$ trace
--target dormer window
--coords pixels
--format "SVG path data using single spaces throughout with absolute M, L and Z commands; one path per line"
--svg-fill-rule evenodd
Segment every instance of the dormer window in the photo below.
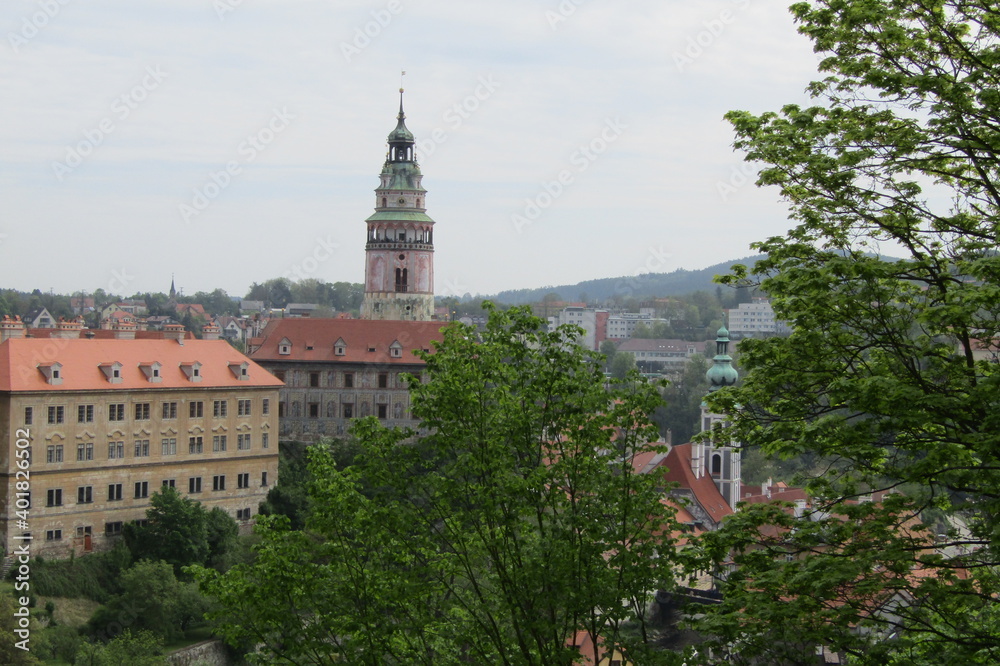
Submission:
M 161 371 L 162 365 L 158 362 L 139 363 L 140 369 L 146 377 L 148 382 L 153 383 L 160 383 L 162 379 Z
M 180 368 L 191 382 L 200 382 L 202 378 L 200 371 L 202 364 L 196 361 L 194 362 L 180 364 Z
M 229 368 L 234 375 L 239 380 L 244 381 L 249 379 L 249 374 L 248 372 L 249 366 L 248 362 L 244 362 L 240 363 L 230 363 Z
M 334 352 L 336 356 L 344 356 L 346 353 L 346 343 L 343 338 L 339 338 L 334 344 Z
M 292 345 L 291 341 L 284 337 L 278 344 L 278 353 L 282 355 L 288 355 L 291 353 Z
M 105 375 L 109 383 L 117 384 L 122 382 L 122 364 L 118 362 L 112 363 L 103 363 L 99 364 L 99 367 Z
M 402 346 L 397 339 L 390 346 L 390 356 L 393 358 L 401 358 L 402 354 Z
M 53 385 L 58 385 L 62 384 L 62 377 L 61 372 L 62 364 L 57 362 L 46 364 L 41 364 L 37 366 L 39 370 L 45 377 L 48 384 Z

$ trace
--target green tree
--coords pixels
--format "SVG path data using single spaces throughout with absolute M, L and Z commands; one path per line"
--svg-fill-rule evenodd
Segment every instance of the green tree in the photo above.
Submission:
M 154 493 L 150 500 L 151 506 L 146 513 L 147 520 L 145 524 L 127 523 L 123 531 L 125 541 L 134 559 L 162 560 L 172 565 L 178 574 L 183 566 L 196 563 L 201 564 L 207 561 L 211 553 L 204 507 L 197 501 L 184 497 L 173 487 L 165 486 L 159 491 Z
M 637 367 L 634 353 L 616 353 L 612 361 L 609 365 L 609 371 L 613 379 L 623 379 L 631 372 L 636 371 Z
M 410 381 L 414 414 L 428 435 L 414 442 L 412 432 L 386 429 L 374 418 L 359 421 L 354 429 L 362 452 L 342 471 L 327 447 L 311 448 L 312 510 L 305 532 L 291 531 L 284 517 L 264 518 L 259 527 L 263 539 L 256 562 L 221 575 L 202 570 L 202 586 L 224 604 L 218 630 L 232 642 L 260 646 L 262 659 L 308 664 L 327 663 L 335 656 L 347 663 L 570 665 L 581 656 L 566 642 L 580 629 L 602 637 L 607 645 L 625 645 L 638 664 L 661 663 L 648 648 L 644 613 L 655 590 L 670 587 L 673 513 L 659 501 L 658 479 L 634 473 L 631 455 L 648 450 L 657 433 L 646 417 L 660 400 L 653 386 L 632 380 L 606 392 L 597 356 L 571 343 L 580 330 L 572 326 L 546 333 L 539 320 L 522 308 L 493 313 L 481 337 L 472 326 L 451 325 L 433 354 L 424 354 L 429 382 Z
M 612 340 L 603 340 L 600 345 L 600 353 L 604 355 L 605 359 L 604 368 L 609 369 L 617 353 L 617 343 Z
M 758 506 L 741 511 L 709 543 L 717 562 L 732 557 L 738 569 L 725 584 L 726 600 L 703 626 L 719 635 L 718 646 L 739 645 L 740 659 L 777 663 L 794 661 L 817 642 L 849 654 L 859 664 L 1000 664 L 998 541 L 1000 531 L 1000 372 L 994 356 L 1000 318 L 1000 257 L 997 252 L 1000 168 L 1000 19 L 995 4 L 970 0 L 824 0 L 791 7 L 802 32 L 813 40 L 827 78 L 810 85 L 816 106 L 786 106 L 778 113 L 729 113 L 747 160 L 764 163 L 758 183 L 778 187 L 797 225 L 786 235 L 755 244 L 767 257 L 749 273 L 739 266 L 727 281 L 743 285 L 759 279 L 779 318 L 794 324 L 791 337 L 744 341 L 740 347 L 745 374 L 741 387 L 716 393 L 715 407 L 734 413 L 735 439 L 784 457 L 806 452 L 837 458 L 840 467 L 808 484 L 816 500 L 812 520 L 797 520 L 784 512 Z M 932 506 L 957 526 L 934 543 L 915 517 Z M 859 495 L 900 488 L 907 492 L 856 504 Z
M 178 639 L 189 627 L 204 623 L 203 615 L 208 609 L 208 601 L 199 593 L 196 584 L 178 581 L 170 564 L 166 562 L 145 560 L 138 562 L 122 574 L 121 581 L 123 592 L 97 611 L 88 622 L 87 630 L 90 635 L 103 639 L 114 636 L 126 627 L 137 630 L 150 632 L 166 640 Z
M 85 643 L 77 653 L 73 663 L 77 666 L 166 666 L 167 660 L 162 655 L 163 644 L 161 639 L 151 632 L 141 631 L 134 634 L 127 630 L 105 644 L 95 643 Z
M 16 596 L 7 589 L 0 590 L 0 659 L 0 663 L 9 664 L 13 666 L 30 666 L 42 663 L 34 657 L 31 651 L 35 644 L 32 634 L 38 633 L 41 629 L 36 622 L 29 620 L 28 634 L 17 634 L 18 629 L 25 632 L 25 628 L 20 626 L 19 619 L 14 612 L 21 612 L 22 607 L 18 602 Z M 17 644 L 26 638 L 30 639 L 25 643 L 21 644 L 29 650 L 19 648 Z
M 709 386 L 706 374 L 710 363 L 703 354 L 695 354 L 687 361 L 680 377 L 670 382 L 661 392 L 665 403 L 655 411 L 653 418 L 663 436 L 670 432 L 670 441 L 674 444 L 682 444 L 690 441 L 693 436 L 700 431 L 699 423 L 701 404 Z
M 278 476 L 281 482 L 271 487 L 265 500 L 260 504 L 259 513 L 263 515 L 281 515 L 286 516 L 292 529 L 298 530 L 304 528 L 309 506 L 309 498 L 308 487 L 311 481 L 307 456 L 308 445 L 302 442 L 282 441 L 279 445 L 279 467 Z
M 208 545 L 208 561 L 214 568 L 225 569 L 228 565 L 227 555 L 235 550 L 239 532 L 239 526 L 230 514 L 220 507 L 216 507 L 205 513 L 206 540 Z

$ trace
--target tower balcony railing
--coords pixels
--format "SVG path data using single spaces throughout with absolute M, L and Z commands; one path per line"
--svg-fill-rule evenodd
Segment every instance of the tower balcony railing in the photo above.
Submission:
M 433 243 L 421 241 L 401 241 L 378 239 L 380 240 L 368 240 L 366 249 L 379 249 L 402 250 L 408 249 L 415 250 L 433 250 Z

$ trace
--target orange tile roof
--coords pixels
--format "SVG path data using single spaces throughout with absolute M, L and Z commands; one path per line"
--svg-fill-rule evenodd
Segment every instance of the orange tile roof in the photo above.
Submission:
M 289 318 L 272 320 L 253 343 L 259 346 L 250 356 L 259 361 L 300 361 L 350 363 L 423 364 L 422 360 L 413 354 L 414 349 L 433 349 L 432 343 L 443 338 L 441 330 L 447 323 L 323 318 Z M 278 354 L 278 347 L 283 338 L 291 342 L 291 354 Z M 346 346 L 344 355 L 335 355 L 334 344 L 342 338 Z M 397 341 L 401 346 L 401 356 L 395 357 L 390 356 L 390 346 Z
M 0 391 L 40 391 L 53 392 L 95 390 L 283 386 L 282 382 L 224 341 L 186 340 L 183 345 L 173 340 L 59 339 L 25 338 L 7 340 L 0 344 Z M 49 384 L 38 365 L 61 363 L 61 384 Z M 162 365 L 160 383 L 151 383 L 139 366 L 156 361 Z M 110 383 L 99 366 L 118 362 L 122 365 L 120 383 Z M 194 361 L 201 362 L 201 382 L 191 382 L 180 366 Z M 249 380 L 238 380 L 228 365 L 249 362 Z
M 664 476 L 665 480 L 679 483 L 680 487 L 690 490 L 693 494 L 696 500 L 705 510 L 714 521 L 718 522 L 734 512 L 719 491 L 710 475 L 706 474 L 699 478 L 695 477 L 691 467 L 692 444 L 688 443 L 673 447 L 661 463 L 667 470 Z

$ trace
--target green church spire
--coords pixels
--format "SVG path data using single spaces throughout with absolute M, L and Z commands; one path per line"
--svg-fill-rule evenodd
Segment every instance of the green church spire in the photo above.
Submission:
M 724 326 L 717 330 L 716 349 L 716 354 L 713 359 L 713 366 L 707 371 L 706 376 L 710 383 L 709 392 L 713 392 L 721 388 L 734 385 L 738 379 L 738 373 L 732 365 L 732 357 L 728 354 L 729 332 Z

